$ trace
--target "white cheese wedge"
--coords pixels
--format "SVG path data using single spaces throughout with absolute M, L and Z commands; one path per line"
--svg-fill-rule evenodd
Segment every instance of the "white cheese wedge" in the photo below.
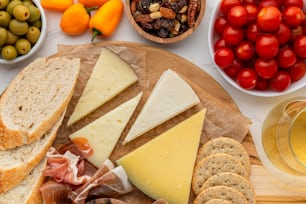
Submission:
M 117 160 L 117 165 L 122 165 L 126 172 L 130 181 L 145 194 L 154 199 L 162 198 L 173 204 L 187 204 L 189 199 L 192 176 L 200 140 L 206 109 L 204 109 L 165 132 L 158 136 L 152 140 Z
M 200 102 L 199 98 L 187 82 L 182 79 L 177 73 L 169 69 L 164 72 L 156 84 L 144 106 L 132 127 L 131 128 L 124 141 L 124 143 L 127 143 L 161 124 L 197 104 Z
M 128 87 L 137 81 L 138 81 L 138 77 L 132 68 L 123 60 L 116 54 L 106 48 L 102 48 L 101 53 L 94 67 L 90 77 L 82 94 L 67 124 L 69 126 L 81 119 L 97 108 L 113 98 Z
M 100 167 L 106 159 L 108 159 L 124 129 L 136 108 L 143 93 L 139 93 L 138 95 L 109 112 L 94 121 L 81 129 L 75 132 L 69 136 L 73 143 L 75 141 L 77 145 L 80 138 L 88 144 L 92 148 L 93 152 L 87 159 L 93 164 L 97 167 Z

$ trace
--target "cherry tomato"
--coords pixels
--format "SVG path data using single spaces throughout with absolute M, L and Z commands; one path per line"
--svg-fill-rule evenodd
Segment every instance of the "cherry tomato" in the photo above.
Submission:
M 285 8 L 292 6 L 295 6 L 300 8 L 303 9 L 303 0 L 284 0 L 283 4 Z
M 241 5 L 241 1 L 239 0 L 222 0 L 220 7 L 221 12 L 226 16 L 228 15 L 228 13 L 232 7 L 233 8 L 234 6 L 238 6 Z
M 263 34 L 259 36 L 256 41 L 255 46 L 256 51 L 259 56 L 264 59 L 270 59 L 276 56 L 278 52 L 279 48 L 278 42 L 276 37 L 274 35 L 270 34 Z
M 297 56 L 304 58 L 306 58 L 306 36 L 301 36 L 297 38 L 294 42 L 293 49 L 294 47 L 294 52 L 295 52 Z
M 255 88 L 257 90 L 262 90 L 260 91 L 267 90 L 269 87 L 269 81 L 266 79 L 264 79 L 260 77 L 258 77 L 257 82 Z
M 271 88 L 277 91 L 283 91 L 289 87 L 291 83 L 291 78 L 288 72 L 280 70 L 270 79 L 270 84 Z
M 224 30 L 223 35 L 224 41 L 225 39 L 226 44 L 231 45 L 236 45 L 240 42 L 241 42 L 244 37 L 244 33 L 243 29 L 238 27 L 234 27 L 230 25 L 228 25 Z
M 252 4 L 247 4 L 244 6 L 248 14 L 248 22 L 247 22 L 248 24 L 256 22 L 258 13 L 258 7 L 256 5 Z
M 223 16 L 221 16 L 217 18 L 214 24 L 214 31 L 220 36 L 224 35 L 223 34 L 224 29 L 228 23 L 227 19 Z
M 247 39 L 252 42 L 255 42 L 260 33 L 260 30 L 259 32 L 258 27 L 256 23 L 253 23 L 251 24 L 247 27 L 246 34 Z
M 227 17 L 230 24 L 234 26 L 243 26 L 247 24 L 248 20 L 248 13 L 244 6 L 236 6 L 232 8 L 231 8 L 228 14 L 228 17 Z
M 222 47 L 226 47 L 226 44 L 224 39 L 222 38 L 218 38 L 214 45 L 214 50 L 216 50 Z
M 269 79 L 276 73 L 278 69 L 278 65 L 276 60 L 274 59 L 262 59 L 260 58 L 256 60 L 255 65 L 254 67 L 256 71 L 259 76 L 265 79 Z
M 278 63 L 281 68 L 288 68 L 292 66 L 296 63 L 297 58 L 293 50 L 289 47 L 285 47 L 281 49 L 280 49 L 278 53 L 277 58 Z
M 291 32 L 290 28 L 286 25 L 287 24 L 281 23 L 278 31 L 276 34 L 276 38 L 277 38 L 279 44 L 281 45 L 286 43 L 290 40 L 291 36 Z
M 298 26 L 295 28 L 291 29 L 291 38 L 290 36 L 291 41 L 295 41 L 296 38 L 303 35 L 304 33 L 302 26 Z
M 279 6 L 280 6 L 276 0 L 261 0 L 258 5 L 258 8 L 261 9 L 265 7 L 272 7 L 270 6 L 274 7 L 279 8 Z
M 237 83 L 243 88 L 248 89 L 252 89 L 256 86 L 257 78 L 258 78 L 256 72 L 251 68 L 242 68 L 238 73 L 236 79 Z
M 251 42 L 247 41 L 242 41 L 242 42 L 238 44 L 235 48 L 235 55 L 238 59 L 243 60 L 249 60 L 253 58 L 255 54 L 255 50 L 254 46 Z
M 304 14 L 302 10 L 298 7 L 294 6 L 292 6 L 285 8 L 285 10 L 283 12 L 283 19 L 286 24 L 291 27 L 296 27 L 300 25 L 303 21 L 304 19 Z
M 232 50 L 231 49 L 226 47 L 223 47 L 216 50 L 214 58 L 215 62 L 218 66 L 222 68 L 226 68 L 228 66 L 233 63 L 234 58 L 234 54 Z
M 235 59 L 234 59 L 233 63 L 224 69 L 224 72 L 229 76 L 232 78 L 235 78 L 239 70 L 243 68 L 245 66 L 243 62 L 239 60 Z
M 298 60 L 293 66 L 288 69 L 288 71 L 290 75 L 292 82 L 297 81 L 304 77 L 304 76 L 306 72 L 306 65 L 304 61 L 300 60 Z
M 266 32 L 273 32 L 278 31 L 281 23 L 282 18 L 281 13 L 278 8 L 272 6 L 268 6 L 263 8 L 258 12 L 257 21 L 258 28 Z

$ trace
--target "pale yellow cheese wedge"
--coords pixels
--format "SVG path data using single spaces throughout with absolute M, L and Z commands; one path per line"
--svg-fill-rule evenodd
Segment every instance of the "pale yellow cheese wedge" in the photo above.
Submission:
M 118 164 L 123 166 L 127 173 L 130 181 L 145 194 L 154 199 L 162 198 L 173 204 L 187 204 L 189 199 L 192 176 L 200 139 L 206 110 L 204 109 L 148 142 L 137 149 L 129 153 L 118 160 L 117 161 Z
M 138 77 L 132 68 L 123 60 L 116 54 L 106 48 L 102 48 L 101 53 L 94 67 L 90 77 L 82 94 L 67 124 L 69 126 L 81 119 L 105 103 L 113 98 L 128 87 L 137 81 L 138 81 Z
M 199 98 L 187 82 L 182 79 L 177 73 L 169 69 L 164 72 L 156 84 L 144 106 L 136 120 L 125 139 L 123 143 L 127 143 L 161 124 L 197 104 L 200 102 Z
M 108 159 L 124 129 L 136 108 L 143 93 L 139 93 L 138 95 L 109 112 L 94 121 L 76 132 L 69 136 L 73 142 L 80 138 L 85 140 L 93 150 L 93 152 L 87 159 L 93 164 L 97 167 L 100 167 L 106 159 Z

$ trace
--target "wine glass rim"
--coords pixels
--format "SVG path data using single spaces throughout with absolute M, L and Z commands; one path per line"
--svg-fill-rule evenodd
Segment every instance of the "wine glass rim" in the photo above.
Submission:
M 294 130 L 292 130 L 294 126 L 295 123 L 301 115 L 305 112 L 306 112 L 306 104 L 305 107 L 299 110 L 297 114 L 294 117 L 291 122 L 289 128 L 289 130 L 288 135 L 289 133 L 288 139 L 290 150 L 294 156 L 294 158 L 298 164 L 299 164 L 306 169 L 306 163 L 301 161 L 296 154 L 294 150 L 293 145 L 291 141 L 292 131 Z M 305 120 L 305 124 L 306 126 L 306 122 Z M 304 102 L 306 102 L 305 100 Z

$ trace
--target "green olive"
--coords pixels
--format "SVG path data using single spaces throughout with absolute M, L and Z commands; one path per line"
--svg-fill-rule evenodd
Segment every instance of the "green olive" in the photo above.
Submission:
M 37 27 L 33 26 L 29 27 L 29 29 L 26 35 L 26 39 L 31 43 L 33 44 L 37 42 L 40 36 L 40 31 Z
M 9 30 L 14 34 L 20 36 L 26 34 L 28 31 L 28 27 L 29 27 L 27 22 L 17 21 L 19 20 L 14 19 L 10 21 L 9 26 Z
M 5 9 L 9 3 L 9 0 L 0 0 L 0 9 Z
M 22 39 L 18 39 L 15 44 L 15 47 L 18 53 L 22 55 L 26 54 L 30 51 L 31 47 L 31 45 L 29 41 L 25 39 L 21 38 Z
M 14 1 L 9 1 L 11 2 L 7 5 L 6 10 L 12 17 L 13 15 L 13 10 L 15 7 L 15 6 L 23 4 L 22 3 L 22 2 L 18 0 L 12 0 Z
M 15 47 L 11 45 L 7 45 L 3 47 L 1 51 L 1 55 L 3 59 L 10 60 L 12 60 L 16 58 L 17 56 L 17 51 Z
M 31 26 L 34 26 L 40 29 L 41 29 L 42 25 L 42 23 L 40 19 L 36 21 L 30 23 Z
M 33 5 L 33 4 L 32 0 L 24 0 L 23 3 L 23 5 L 29 7 L 27 6 Z
M 10 31 L 8 30 L 7 32 L 8 36 L 7 34 L 7 39 L 6 44 L 9 45 L 14 45 L 18 39 L 19 37 L 15 35 Z
M 30 5 L 31 6 L 28 6 L 29 11 L 30 9 L 30 17 L 28 18 L 28 22 L 34 22 L 40 19 L 41 15 L 40 11 L 36 6 L 32 5 Z
M 13 11 L 13 15 L 17 20 L 22 21 L 26 21 L 30 16 L 30 9 L 29 11 L 28 7 L 25 6 L 21 4 L 22 5 L 18 5 L 14 7 Z
M 7 11 L 0 11 L 0 26 L 4 27 L 8 27 L 9 23 L 11 19 L 11 17 Z
M 5 44 L 7 40 L 8 34 L 6 29 L 2 27 L 0 27 L 0 47 L 4 45 Z

